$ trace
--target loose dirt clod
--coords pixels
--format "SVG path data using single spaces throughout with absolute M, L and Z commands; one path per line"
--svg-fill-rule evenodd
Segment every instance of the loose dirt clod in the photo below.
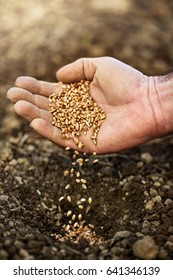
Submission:
M 61 89 L 59 93 L 53 93 L 49 99 L 49 110 L 53 116 L 51 124 L 61 129 L 62 137 L 66 139 L 72 139 L 77 147 L 80 151 L 85 145 L 79 140 L 81 134 L 87 135 L 87 131 L 92 128 L 94 130 L 90 140 L 96 145 L 97 143 L 97 139 L 100 128 L 106 117 L 105 113 L 94 101 L 90 95 L 89 90 L 90 82 L 81 80 L 80 82 L 65 85 L 61 83 Z M 83 218 L 88 212 L 91 207 L 86 205 L 92 203 L 92 199 L 89 194 L 87 186 L 87 180 L 81 177 L 81 167 L 89 161 L 84 151 L 81 157 L 78 150 L 75 150 L 72 156 L 72 168 L 63 172 L 65 177 L 69 176 L 72 179 L 75 174 L 74 183 L 74 187 L 71 181 L 64 187 L 67 193 L 59 199 L 60 203 L 66 196 L 66 200 L 71 203 L 73 208 L 77 207 L 78 209 L 74 215 L 70 209 L 66 213 L 66 218 L 72 216 L 67 225 L 62 226 L 70 234 L 65 234 L 70 238 L 76 234 L 80 234 L 86 238 L 87 234 L 92 235 L 92 242 L 97 242 L 93 240 L 96 235 L 92 233 L 92 229 L 84 226 L 85 222 Z M 71 147 L 67 146 L 64 150 L 69 151 Z M 74 204 L 74 197 L 76 191 L 76 204 Z M 93 163 L 98 162 L 98 159 L 94 159 Z M 82 231 L 88 233 L 83 235 L 82 235 Z M 80 189 L 84 192 L 84 194 L 80 193 Z M 79 209 L 83 212 L 78 214 Z M 93 152 L 94 157 L 97 152 Z M 75 221 L 78 216 L 78 222 Z M 80 195 L 78 199 L 77 195 Z M 84 208 L 85 205 L 86 211 Z

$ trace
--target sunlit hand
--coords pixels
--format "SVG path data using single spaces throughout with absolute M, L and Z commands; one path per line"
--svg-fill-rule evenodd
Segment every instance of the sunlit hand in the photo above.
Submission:
M 158 118 L 155 113 L 155 108 L 157 103 L 153 89 L 153 80 L 135 69 L 113 58 L 107 57 L 101 58 L 87 58 L 78 60 L 61 68 L 56 74 L 58 80 L 67 83 L 86 79 L 91 81 L 90 88 L 90 93 L 95 101 L 106 113 L 106 119 L 99 130 L 97 145 L 94 145 L 90 138 L 92 133 L 90 131 L 87 135 L 81 134 L 80 139 L 84 144 L 82 151 L 91 152 L 95 151 L 100 154 L 120 151 L 143 143 L 158 136 L 160 132 L 157 124 Z M 78 149 L 72 140 L 63 139 L 60 130 L 51 124 L 52 116 L 48 110 L 49 106 L 48 97 L 55 91 L 59 91 L 58 84 L 41 81 L 28 77 L 20 77 L 15 81 L 15 86 L 8 91 L 7 96 L 15 104 L 14 109 L 16 113 L 28 121 L 31 127 L 36 130 L 39 134 L 62 147 L 69 146 L 73 149 Z

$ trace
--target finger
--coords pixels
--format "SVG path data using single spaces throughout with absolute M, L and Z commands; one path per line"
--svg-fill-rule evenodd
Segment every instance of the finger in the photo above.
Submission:
M 63 138 L 62 135 L 61 130 L 54 126 L 48 121 L 40 118 L 35 118 L 30 124 L 31 127 L 38 133 L 42 136 L 53 142 L 57 145 L 61 147 L 65 147 L 69 146 L 72 149 L 76 149 L 76 147 L 72 139 L 68 140 Z
M 52 121 L 52 114 L 46 110 L 40 109 L 36 106 L 29 102 L 21 100 L 20 100 L 16 102 L 14 106 L 14 109 L 17 114 L 25 119 L 29 122 L 36 118 L 41 118 L 46 120 L 50 122 Z
M 7 92 L 7 96 L 10 100 L 11 102 L 15 103 L 20 100 L 24 100 L 29 102 L 33 104 L 39 108 L 41 109 L 48 110 L 49 106 L 49 102 L 47 97 L 36 94 L 33 94 L 29 91 L 21 88 L 15 87 L 12 88 L 8 90 L 10 91 Z
M 66 83 L 78 81 L 82 79 L 91 80 L 92 80 L 96 70 L 96 65 L 97 59 L 87 58 L 81 58 L 72 63 L 69 64 L 63 67 L 57 71 L 56 76 L 58 80 Z
M 15 82 L 15 86 L 26 89 L 34 94 L 38 94 L 40 95 L 47 96 L 47 97 L 51 95 L 55 90 L 58 86 L 58 84 L 56 83 L 52 83 L 43 81 L 39 81 L 34 78 L 25 76 L 20 76 L 22 77 L 17 78 Z

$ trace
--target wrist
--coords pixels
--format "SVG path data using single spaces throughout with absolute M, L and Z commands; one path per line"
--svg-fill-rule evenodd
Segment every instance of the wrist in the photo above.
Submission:
M 149 77 L 149 93 L 151 105 L 153 111 L 153 115 L 155 126 L 157 137 L 163 136 L 172 132 L 173 132 L 173 73 L 165 76 L 159 76 Z

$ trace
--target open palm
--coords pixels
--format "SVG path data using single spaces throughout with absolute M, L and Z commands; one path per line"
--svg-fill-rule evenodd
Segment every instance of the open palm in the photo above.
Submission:
M 58 80 L 67 83 L 86 79 L 91 81 L 90 88 L 90 93 L 95 101 L 106 113 L 106 119 L 99 130 L 97 146 L 91 140 L 92 130 L 88 131 L 87 135 L 81 134 L 80 139 L 84 144 L 82 151 L 91 152 L 95 151 L 100 154 L 115 152 L 132 147 L 145 142 L 153 138 L 156 133 L 155 129 L 155 124 L 153 116 L 153 111 L 148 101 L 148 77 L 135 69 L 113 58 L 105 57 L 104 58 L 80 59 L 60 69 L 57 73 Z M 31 126 L 41 135 L 61 147 L 70 146 L 73 150 L 78 148 L 72 140 L 63 139 L 60 129 L 51 125 L 52 115 L 48 110 L 49 106 L 48 98 L 52 93 L 61 90 L 57 84 L 40 81 L 30 77 L 20 77 L 15 81 L 15 86 L 8 91 L 7 95 L 10 100 L 15 103 L 14 108 L 17 114 L 21 116 L 29 122 Z

